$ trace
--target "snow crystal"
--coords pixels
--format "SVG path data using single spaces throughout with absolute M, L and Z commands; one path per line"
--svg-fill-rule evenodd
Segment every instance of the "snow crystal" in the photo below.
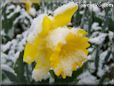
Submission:
M 89 67 L 90 72 L 93 73 L 94 72 L 96 68 L 95 67 L 95 63 L 91 63 L 93 62 L 89 63 L 88 67 Z
M 89 60 L 93 59 L 91 57 L 93 56 L 89 55 L 88 54 L 88 58 L 87 56 L 88 60 Z
M 1 36 L 5 36 L 6 34 L 3 28 L 1 31 Z
M 1 47 L 2 52 L 4 52 L 8 49 L 9 49 L 12 43 L 10 41 L 6 43 L 4 46 L 4 43 Z
M 103 18 L 106 14 L 105 11 L 100 12 L 98 13 L 99 17 L 102 16 Z
M 84 14 L 84 11 L 81 11 L 78 13 L 83 14 Z
M 37 15 L 36 14 L 36 12 L 35 8 L 31 8 L 30 10 L 30 14 L 33 16 Z
M 109 34 L 109 38 L 111 41 L 114 36 L 114 33 L 111 31 L 109 31 L 108 36 Z
M 98 31 L 94 31 L 91 36 L 91 38 L 92 38 L 96 37 L 100 34 L 102 33 Z
M 95 49 L 91 47 L 92 48 L 88 48 L 88 51 L 91 52 Z
M 16 75 L 15 71 L 10 67 L 8 65 L 2 64 L 1 65 L 1 69 L 12 73 L 12 74 Z
M 54 82 L 55 82 L 54 76 L 53 78 L 49 72 L 48 71 L 49 78 L 49 82 L 50 84 Z
M 7 7 L 6 12 L 7 13 L 9 13 L 11 9 L 15 9 L 15 5 L 11 5 Z
M 79 78 L 78 84 L 98 84 L 98 79 L 97 81 L 96 77 L 92 76 L 89 71 L 85 71 L 85 72 L 80 75 L 79 74 L 78 80 Z
M 32 21 L 33 20 L 31 16 L 29 16 L 29 14 L 23 9 L 22 8 L 20 12 L 22 14 L 14 20 L 13 25 L 14 25 L 21 19 L 25 19 L 26 16 L 30 21 L 31 23 Z
M 20 12 L 21 8 L 20 6 L 17 6 L 14 11 L 15 12 L 10 13 L 7 17 L 8 19 L 15 15 L 16 13 Z
M 24 45 L 25 45 L 28 33 L 28 30 L 24 32 L 19 36 L 17 35 L 16 39 L 14 39 L 5 44 L 2 44 L 2 53 L 1 57 L 4 62 L 5 62 L 5 59 L 10 60 L 15 63 L 20 54 L 20 52 L 24 49 Z M 3 53 L 8 50 L 9 51 L 8 54 Z
M 90 38 L 89 42 L 96 44 L 98 44 L 98 45 L 103 43 L 105 39 L 105 38 L 107 35 L 108 34 L 102 33 L 98 36 L 93 38 Z
M 42 14 L 40 15 L 36 18 L 34 19 L 30 28 L 29 34 L 27 40 L 28 42 L 32 42 L 37 35 L 42 31 L 42 24 L 44 16 L 46 16 L 46 14 Z
M 49 41 L 48 39 L 48 46 L 53 49 L 55 48 L 52 48 L 60 42 L 62 42 L 64 45 L 66 43 L 65 38 L 68 34 L 70 32 L 68 28 L 66 27 L 61 27 L 63 28 L 60 27 L 56 29 L 49 33 L 51 34 L 48 36 Z M 60 34 L 61 33 L 63 34 Z
M 96 31 L 97 30 L 101 30 L 102 29 L 97 22 L 95 22 L 93 23 L 91 28 L 93 28 L 91 29 Z
M 1 53 L 1 63 L 4 64 L 5 63 L 7 58 L 8 58 L 8 56 L 2 52 Z
M 100 54 L 99 63 L 99 65 L 97 75 L 100 77 L 102 77 L 104 74 L 106 70 L 102 68 L 105 58 L 106 54 L 107 56 L 108 50 L 105 51 Z
M 89 6 L 89 10 L 95 12 L 96 14 L 100 12 L 100 11 L 99 7 L 95 4 L 90 4 Z
M 57 8 L 54 12 L 54 14 L 55 16 L 61 13 L 62 13 L 68 9 L 75 7 L 77 4 L 73 2 L 69 2 L 71 3 L 65 4 L 62 6 Z
M 114 85 L 114 79 L 112 79 L 109 83 L 113 85 Z

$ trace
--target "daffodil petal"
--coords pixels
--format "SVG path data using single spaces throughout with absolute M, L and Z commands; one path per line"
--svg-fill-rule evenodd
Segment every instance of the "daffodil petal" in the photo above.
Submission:
M 78 9 L 78 5 L 76 3 L 72 2 L 69 3 L 64 5 L 58 8 L 54 11 L 54 16 L 53 20 L 54 28 L 59 27 L 65 26 L 66 25 L 71 22 L 71 19 L 73 15 L 77 10 Z
M 69 34 L 70 31 L 71 30 L 66 27 L 60 27 L 62 28 L 58 28 L 50 32 L 48 36 L 47 37 L 47 46 L 53 50 L 54 48 L 55 50 L 55 46 L 56 46 L 61 43 L 61 44 L 65 44 L 66 43 L 65 39 L 68 34 Z M 61 35 L 61 33 L 62 33 L 62 34 Z
M 44 79 L 44 80 L 48 78 L 49 77 L 48 73 L 50 68 L 49 62 L 49 58 L 45 56 L 47 55 L 44 54 L 47 54 L 43 52 L 39 55 L 41 56 L 39 57 L 36 65 L 34 69 L 32 74 L 32 78 L 36 81 L 40 81 Z
M 70 76 L 72 76 L 72 72 L 83 65 L 83 64 L 87 59 L 87 57 L 84 52 L 79 50 L 80 51 L 75 51 L 70 54 L 68 52 L 62 56 L 61 54 L 58 58 L 59 58 L 59 60 L 58 64 L 55 64 L 57 65 L 53 68 L 56 75 L 59 76 L 63 76 L 61 77 L 66 78 L 66 76 L 72 77 Z
M 31 29 L 33 31 L 30 31 L 27 41 L 27 44 L 25 45 L 24 58 L 23 60 L 27 63 L 29 64 L 33 62 L 38 56 L 38 54 L 42 48 L 46 47 L 45 46 L 45 42 L 46 44 L 45 40 L 45 36 L 49 31 L 51 24 L 51 22 L 49 18 L 47 17 L 49 16 L 44 15 L 40 15 L 38 18 L 34 19 L 33 24 L 32 22 Z
M 40 34 L 44 35 L 48 35 L 47 34 L 52 28 L 52 21 L 49 16 L 45 16 L 43 22 L 42 26 L 43 25 L 42 33 Z
M 76 70 L 77 68 L 82 66 L 83 63 L 87 60 L 87 56 L 88 52 L 86 48 L 89 46 L 88 40 L 85 36 L 85 34 L 83 30 L 81 32 L 80 29 L 77 29 L 74 33 L 72 29 L 64 28 L 59 28 L 55 30 L 50 33 L 48 38 L 49 42 L 49 47 L 53 49 L 53 54 L 51 55 L 50 60 L 50 64 L 56 75 L 59 76 L 61 75 L 63 78 L 67 78 L 65 77 L 70 76 L 72 75 L 72 71 Z M 58 32 L 60 31 L 61 33 Z M 52 47 L 53 45 L 53 48 Z

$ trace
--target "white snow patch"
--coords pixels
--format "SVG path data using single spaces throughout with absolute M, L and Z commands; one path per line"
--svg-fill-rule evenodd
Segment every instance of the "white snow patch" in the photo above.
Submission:
M 20 6 L 17 6 L 14 11 L 15 12 L 10 13 L 7 17 L 9 19 L 10 18 L 17 13 L 20 12 L 21 8 Z
M 29 15 L 35 16 L 36 14 L 36 9 L 35 8 L 31 8 L 29 13 L 31 14 Z
M 90 64 L 89 62 L 89 66 L 88 64 L 90 72 L 92 72 L 92 74 L 95 70 L 95 65 L 92 61 Z
M 32 43 L 34 39 L 42 30 L 42 24 L 44 17 L 45 15 L 46 17 L 46 14 L 42 14 L 40 15 L 36 18 L 34 19 L 30 28 L 29 34 L 27 40 L 28 42 Z
M 90 4 L 89 6 L 89 10 L 95 12 L 96 14 L 100 12 L 100 11 L 99 7 L 95 4 Z
M 92 30 L 96 30 L 94 31 L 98 30 L 101 30 L 102 29 L 99 25 L 99 23 L 95 22 L 92 24 Z
M 106 70 L 102 68 L 104 61 L 105 58 L 108 52 L 108 50 L 105 51 L 100 54 L 99 65 L 97 75 L 100 77 L 102 77 L 104 74 Z
M 1 31 L 1 36 L 5 36 L 6 34 L 3 28 Z
M 108 35 L 104 33 L 100 33 L 102 34 L 99 34 L 99 36 L 92 38 L 90 38 L 89 42 L 93 43 L 94 44 L 98 44 L 98 45 L 103 43 L 105 39 L 105 37 Z
M 12 8 L 14 10 L 15 9 L 15 5 L 11 5 L 7 7 L 6 12 L 7 13 L 9 13 Z
M 4 52 L 8 49 L 9 49 L 12 43 L 10 41 L 8 42 L 4 45 L 1 46 L 2 53 L 3 52 Z
M 114 36 L 114 32 L 110 31 L 109 30 L 108 36 L 109 34 L 109 39 L 112 40 Z
M 92 76 L 89 71 L 87 71 L 83 72 L 80 76 L 79 74 L 78 80 L 79 78 L 78 84 L 96 84 L 94 85 L 98 84 L 98 79 L 97 81 L 96 77 Z
M 20 54 L 20 52 L 24 49 L 24 45 L 25 45 L 28 33 L 28 31 L 23 32 L 19 37 L 18 35 L 15 40 L 14 38 L 13 40 L 8 42 L 9 43 L 3 44 L 2 45 L 2 53 L 1 57 L 4 62 L 5 62 L 5 59 L 10 60 L 15 63 Z M 5 54 L 5 50 L 6 52 L 8 49 L 8 54 Z
M 1 64 L 1 69 L 12 73 L 12 74 L 16 75 L 15 71 L 9 66 L 4 64 Z

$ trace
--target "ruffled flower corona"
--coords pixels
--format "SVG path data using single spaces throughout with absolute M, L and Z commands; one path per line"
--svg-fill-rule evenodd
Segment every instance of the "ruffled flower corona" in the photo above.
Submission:
M 49 16 L 46 14 L 42 14 L 38 16 L 38 17 L 34 19 L 30 29 L 30 32 L 27 39 L 27 44 L 25 45 L 24 56 L 23 61 L 29 64 L 30 64 L 33 62 L 37 63 L 36 64 L 32 74 L 33 79 L 37 81 L 40 81 L 49 77 L 48 72 L 49 74 L 49 70 L 53 70 L 56 76 L 61 76 L 62 78 L 66 78 L 67 76 L 71 77 L 72 76 L 72 72 L 76 70 L 77 68 L 82 66 L 83 64 L 87 59 L 88 52 L 87 48 L 89 47 L 88 39 L 86 36 L 87 32 L 82 29 L 78 28 L 70 28 L 66 26 L 71 22 L 71 19 L 73 15 L 77 10 L 78 9 L 78 5 L 76 3 L 72 2 L 69 3 L 64 5 L 60 7 L 55 10 L 53 16 Z

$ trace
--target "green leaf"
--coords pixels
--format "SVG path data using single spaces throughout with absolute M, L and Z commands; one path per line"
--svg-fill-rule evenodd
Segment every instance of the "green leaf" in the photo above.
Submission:
M 2 76 L 9 77 L 7 78 L 13 82 L 17 82 L 17 76 L 12 73 L 5 70 L 2 70 Z
M 22 84 L 27 82 L 25 77 L 24 74 L 24 70 L 25 64 L 23 62 L 23 52 L 22 52 L 16 62 L 14 66 L 14 69 L 17 75 L 18 83 L 22 83 Z

